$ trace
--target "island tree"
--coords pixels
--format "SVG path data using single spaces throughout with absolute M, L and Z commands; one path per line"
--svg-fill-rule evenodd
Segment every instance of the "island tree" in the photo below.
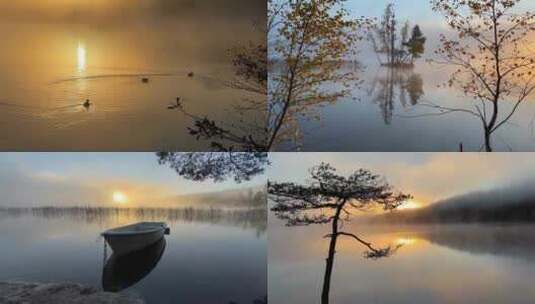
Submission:
M 441 46 L 436 52 L 440 59 L 435 62 L 452 66 L 456 69 L 445 86 L 456 87 L 473 100 L 473 108 L 450 108 L 434 105 L 442 114 L 453 112 L 463 112 L 472 115 L 482 122 L 484 133 L 484 147 L 487 152 L 492 152 L 491 135 L 510 120 L 521 105 L 535 89 L 535 55 L 528 49 L 533 37 L 529 35 L 535 31 L 535 12 L 519 12 L 517 4 L 528 1 L 514 0 L 431 0 L 432 8 L 443 15 L 449 28 L 457 34 L 452 36 L 440 35 Z
M 425 51 L 425 43 L 427 39 L 428 38 L 424 37 L 419 25 L 415 25 L 412 30 L 412 34 L 410 38 L 407 42 L 404 42 L 404 46 L 406 46 L 411 57 L 411 64 L 413 64 L 415 60 L 416 59 L 421 58 Z
M 325 304 L 329 302 L 329 296 L 330 284 L 334 261 L 337 239 L 342 236 L 352 238 L 367 248 L 364 253 L 364 257 L 375 259 L 391 255 L 398 247 L 375 248 L 372 244 L 353 233 L 341 230 L 343 221 L 349 221 L 354 211 L 369 210 L 378 206 L 387 211 L 395 209 L 412 197 L 409 195 L 394 191 L 392 187 L 382 177 L 364 169 L 357 170 L 348 176 L 339 175 L 333 167 L 325 162 L 310 170 L 310 182 L 305 185 L 287 182 L 281 183 L 268 181 L 268 194 L 274 205 L 271 210 L 275 212 L 276 216 L 287 221 L 287 226 L 293 226 L 317 224 L 331 224 L 331 231 L 327 236 L 330 240 L 322 290 L 321 303 Z
M 415 59 L 420 58 L 424 51 L 426 39 L 423 35 L 419 26 L 414 26 L 412 30 L 412 35 L 409 39 L 409 31 L 410 25 L 407 20 L 398 32 L 398 26 L 399 22 L 396 17 L 395 8 L 394 3 L 389 3 L 386 7 L 383 15 L 378 24 L 373 25 L 373 31 L 370 32 L 369 37 L 379 62 L 382 66 L 395 67 L 413 67 Z M 386 56 L 386 62 L 381 57 L 381 55 Z

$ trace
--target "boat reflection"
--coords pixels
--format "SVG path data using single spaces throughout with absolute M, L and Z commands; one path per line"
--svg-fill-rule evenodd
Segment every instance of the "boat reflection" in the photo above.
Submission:
M 164 252 L 166 246 L 166 242 L 165 238 L 161 238 L 159 241 L 141 250 L 125 255 L 119 256 L 115 254 L 111 255 L 104 267 L 102 277 L 102 286 L 105 291 L 116 292 L 123 290 L 137 283 L 149 274 L 156 266 L 160 260 Z

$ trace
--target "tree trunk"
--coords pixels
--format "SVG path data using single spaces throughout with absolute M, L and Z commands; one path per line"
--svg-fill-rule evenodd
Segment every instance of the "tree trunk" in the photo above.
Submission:
M 390 66 L 393 67 L 395 63 L 395 38 L 396 40 L 395 33 L 395 17 L 392 17 L 391 26 L 391 32 L 390 50 Z
M 489 130 L 485 130 L 485 151 L 488 152 L 493 152 L 493 150 L 491 144 L 491 134 Z
M 339 216 L 343 207 L 343 203 L 337 208 L 333 219 L 332 226 L 332 231 L 330 243 L 329 248 L 328 256 L 326 260 L 326 267 L 324 277 L 323 287 L 322 291 L 321 302 L 323 304 L 329 304 L 329 297 L 331 277 L 334 263 L 334 257 L 336 250 L 336 245 L 338 234 L 338 224 Z
M 500 66 L 501 59 L 500 58 L 500 47 L 498 33 L 499 33 L 498 24 L 499 26 L 498 18 L 496 12 L 496 0 L 492 1 L 492 15 L 494 38 L 494 55 L 496 75 L 497 79 L 496 82 L 496 86 L 494 94 L 493 107 L 493 113 L 490 121 L 485 128 L 485 144 L 486 152 L 492 152 L 491 141 L 491 135 L 494 130 L 498 115 L 499 108 L 498 104 L 500 99 L 501 94 L 501 90 L 502 76 Z

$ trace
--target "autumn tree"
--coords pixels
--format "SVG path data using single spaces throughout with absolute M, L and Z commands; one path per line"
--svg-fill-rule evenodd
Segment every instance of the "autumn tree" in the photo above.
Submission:
M 234 151 L 251 152 L 269 151 L 271 146 L 268 141 L 272 126 L 270 123 L 273 112 L 267 104 L 268 94 L 268 48 L 267 39 L 258 44 L 251 43 L 247 46 L 238 46 L 229 51 L 232 63 L 235 69 L 235 77 L 231 80 L 225 82 L 229 87 L 249 93 L 258 94 L 259 98 L 255 99 L 251 98 L 245 99 L 244 105 L 230 108 L 238 118 L 232 123 L 225 124 L 214 120 L 209 117 L 191 113 L 186 108 L 184 104 L 180 104 L 179 109 L 193 120 L 193 126 L 188 128 L 190 134 L 200 140 L 210 141 L 213 150 L 230 152 Z M 256 28 L 268 37 L 270 33 L 281 24 L 281 17 L 287 6 L 286 1 L 268 0 L 267 25 L 263 26 L 256 24 Z
M 342 69 L 344 63 L 355 50 L 357 41 L 361 38 L 358 34 L 359 30 L 368 25 L 370 20 L 362 19 L 351 19 L 344 7 L 345 0 L 283 0 L 286 5 L 278 18 L 278 25 L 276 29 L 270 50 L 270 54 L 273 64 L 269 74 L 270 82 L 268 105 L 268 133 L 267 146 L 269 150 L 276 144 L 292 138 L 297 134 L 296 128 L 298 116 L 309 116 L 314 114 L 313 108 L 318 105 L 335 102 L 339 98 L 348 94 L 350 85 L 358 79 L 353 71 L 346 71 Z M 337 89 L 325 89 L 325 84 L 335 84 Z
M 158 152 L 157 155 L 159 164 L 168 166 L 174 170 L 181 176 L 187 179 L 197 181 L 212 180 L 216 182 L 220 182 L 232 178 L 237 182 L 247 181 L 256 176 L 264 173 L 266 168 L 269 163 L 267 152 L 168 152 Z
M 350 86 L 358 81 L 354 71 L 343 71 L 342 67 L 344 63 L 355 50 L 356 42 L 360 39 L 359 30 L 372 24 L 366 19 L 350 19 L 342 4 L 347 0 L 268 0 L 268 15 L 266 32 L 269 37 L 276 37 L 270 42 L 269 53 L 267 44 L 256 47 L 242 48 L 233 61 L 239 81 L 230 86 L 251 92 L 257 92 L 267 97 L 267 107 L 264 99 L 260 99 L 256 102 L 249 101 L 249 105 L 235 109 L 244 118 L 227 125 L 215 121 L 206 116 L 195 115 L 186 111 L 183 104 L 180 109 L 194 120 L 194 125 L 189 128 L 190 134 L 201 140 L 210 140 L 213 149 L 219 151 L 270 151 L 276 144 L 286 141 L 296 142 L 299 135 L 297 117 L 314 117 L 314 106 L 331 103 L 348 94 Z M 250 123 L 245 122 L 252 113 L 259 113 L 259 118 Z M 324 84 L 340 85 L 339 89 L 325 90 Z M 267 60 L 268 52 L 273 59 L 269 68 Z
M 481 120 L 484 132 L 484 147 L 487 152 L 492 152 L 491 135 L 511 119 L 519 107 L 535 89 L 535 74 L 533 70 L 535 66 L 534 54 L 528 51 L 527 44 L 531 42 L 529 35 L 535 31 L 535 12 L 518 12 L 517 6 L 522 0 L 431 0 L 432 8 L 443 15 L 450 29 L 457 33 L 451 37 L 440 35 L 441 47 L 435 52 L 439 56 L 438 63 L 454 66 L 456 70 L 451 76 L 446 86 L 457 87 L 466 95 L 473 99 L 473 109 L 443 107 L 435 105 L 441 114 L 453 112 L 465 112 Z M 510 107 L 503 113 L 503 108 L 506 104 Z
M 370 243 L 353 233 L 341 230 L 343 221 L 349 221 L 353 212 L 358 211 L 369 210 L 377 206 L 385 210 L 392 210 L 398 207 L 412 196 L 394 192 L 391 186 L 378 175 L 364 169 L 357 170 L 348 176 L 339 175 L 333 167 L 324 163 L 311 169 L 310 174 L 311 181 L 306 185 L 285 182 L 281 183 L 268 181 L 268 196 L 274 203 L 272 209 L 279 218 L 286 220 L 288 226 L 293 226 L 317 224 L 331 224 L 331 232 L 327 236 L 330 240 L 322 291 L 321 303 L 325 304 L 329 302 L 330 283 L 336 249 L 337 237 L 349 237 L 364 245 L 367 249 L 364 253 L 365 257 L 374 259 L 389 256 L 395 251 L 397 247 L 376 248 Z

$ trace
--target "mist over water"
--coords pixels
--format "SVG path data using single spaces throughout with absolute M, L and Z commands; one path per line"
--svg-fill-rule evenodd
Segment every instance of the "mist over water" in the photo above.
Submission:
M 524 177 L 523 181 L 486 190 L 474 191 L 440 200 L 422 208 L 403 210 L 397 210 L 393 212 L 370 217 L 371 222 L 378 221 L 383 223 L 387 222 L 394 223 L 452 223 L 456 224 L 463 223 L 532 223 L 535 219 L 535 191 L 529 178 Z
M 115 264 L 115 268 L 110 268 L 110 262 L 104 260 L 105 252 L 103 239 L 98 236 L 103 230 L 134 222 L 145 221 L 164 221 L 169 225 L 171 232 L 165 236 L 165 244 L 157 248 L 158 252 L 144 254 L 139 263 L 129 264 L 130 274 L 144 274 L 140 281 L 134 282 L 128 277 L 133 285 L 124 286 L 120 292 L 138 294 L 149 303 L 199 302 L 204 303 L 251 303 L 256 299 L 262 299 L 266 294 L 266 210 L 231 211 L 215 210 L 134 208 L 130 209 L 104 208 L 37 208 L 33 209 L 0 209 L 0 246 L 2 254 L 0 266 L 0 281 L 15 280 L 45 282 L 73 282 L 106 288 L 117 279 L 121 279 L 120 264 Z M 110 260 L 112 251 L 107 247 L 107 256 Z M 154 257 L 154 266 L 146 257 Z
M 433 152 L 438 151 L 458 151 L 461 142 L 465 151 L 480 151 L 484 140 L 480 121 L 465 113 L 449 113 L 445 115 L 428 115 L 439 112 L 423 104 L 433 103 L 445 107 L 471 109 L 473 101 L 454 88 L 437 88 L 446 82 L 453 69 L 425 62 L 418 62 L 414 69 L 394 70 L 378 66 L 371 54 L 367 57 L 362 54 L 356 60 L 366 60 L 360 69 L 348 64 L 342 72 L 353 72 L 363 82 L 354 84 L 348 96 L 338 99 L 336 103 L 309 108 L 309 113 L 318 112 L 318 119 L 309 119 L 304 112 L 299 123 L 299 133 L 303 137 L 297 143 L 303 151 L 382 151 L 386 152 L 405 151 Z M 510 123 L 503 126 L 493 137 L 493 146 L 498 151 L 528 151 L 535 150 L 535 140 L 533 126 L 535 111 L 534 97 L 530 97 L 520 108 Z M 295 148 L 296 142 L 286 142 L 276 148 L 281 151 L 290 151 Z M 338 84 L 325 84 L 323 89 L 327 91 L 337 88 Z M 512 108 L 513 103 L 503 103 L 503 113 Z
M 529 303 L 535 295 L 531 287 L 531 274 L 535 269 L 535 243 L 532 236 L 535 231 L 533 224 L 523 225 L 462 225 L 369 225 L 357 222 L 344 224 L 344 231 L 352 232 L 377 246 L 402 245 L 391 257 L 377 260 L 363 258 L 364 247 L 350 238 L 341 238 L 337 246 L 331 285 L 330 299 L 332 303 L 472 303 L 480 301 L 487 303 Z M 328 247 L 328 239 L 321 237 L 329 232 L 329 226 L 285 227 L 284 223 L 270 216 L 269 227 L 269 262 L 268 280 L 270 303 L 319 303 Z
M 191 119 L 180 112 L 167 110 L 167 106 L 179 97 L 191 112 L 227 122 L 235 119 L 227 110 L 251 95 L 228 88 L 225 84 L 234 74 L 228 49 L 260 41 L 265 37 L 257 27 L 265 21 L 265 6 L 259 5 L 262 1 L 235 1 L 229 6 L 220 1 L 155 1 L 114 1 L 112 5 L 108 1 L 65 3 L 61 1 L 50 1 L 38 4 L 26 1 L 0 4 L 0 34 L 4 42 L 0 48 L 0 126 L 19 131 L 16 136 L 6 131 L 0 138 L 0 147 L 10 150 L 18 150 L 23 147 L 27 150 L 123 150 L 150 151 L 166 149 L 197 150 L 208 147 L 209 143 L 198 142 L 188 134 L 187 127 L 192 125 Z M 81 105 L 87 98 L 94 104 L 87 109 Z M 141 77 L 149 77 L 149 83 L 141 83 Z M 195 77 L 187 77 L 188 72 L 194 72 Z
M 397 24 L 397 38 L 406 21 L 409 25 L 409 37 L 413 26 L 418 25 L 426 39 L 422 56 L 416 60 L 414 68 L 389 68 L 379 65 L 378 56 L 384 63 L 386 55 L 374 52 L 369 36 L 370 32 L 363 28 L 357 33 L 363 37 L 354 47 L 356 54 L 346 54 L 342 59 L 350 62 L 339 73 L 349 73 L 360 80 L 349 84 L 350 90 L 348 95 L 340 98 L 335 102 L 325 102 L 316 106 L 311 106 L 297 114 L 298 125 L 292 132 L 297 139 L 287 141 L 275 148 L 279 151 L 322 151 L 345 152 L 361 151 L 408 152 L 481 151 L 484 147 L 484 131 L 480 119 L 466 112 L 456 111 L 442 115 L 438 109 L 428 106 L 432 104 L 444 108 L 474 110 L 479 101 L 465 95 L 462 90 L 454 87 L 437 87 L 447 84 L 449 77 L 459 68 L 453 65 L 437 64 L 445 61 L 435 53 L 441 46 L 440 35 L 457 40 L 459 34 L 450 29 L 444 16 L 432 9 L 431 1 L 385 1 L 360 0 L 344 2 L 342 6 L 348 11 L 347 19 L 354 19 L 362 16 L 381 19 L 387 4 L 393 3 Z M 494 132 L 491 140 L 494 151 L 535 151 L 534 127 L 535 109 L 535 96 L 533 92 L 525 99 L 509 121 Z M 270 59 L 279 64 L 280 57 L 275 48 L 276 43 L 282 39 L 277 31 L 271 31 L 269 38 L 271 44 Z M 532 56 L 534 33 L 530 33 L 519 45 L 520 53 L 524 56 Z M 502 96 L 498 118 L 504 119 L 514 107 L 514 99 Z M 525 13 L 533 10 L 533 2 L 521 0 L 509 13 Z M 332 92 L 340 89 L 341 83 L 325 83 L 320 86 L 320 92 Z M 272 74 L 280 73 L 279 68 L 273 68 Z M 475 49 L 476 44 L 468 42 Z

